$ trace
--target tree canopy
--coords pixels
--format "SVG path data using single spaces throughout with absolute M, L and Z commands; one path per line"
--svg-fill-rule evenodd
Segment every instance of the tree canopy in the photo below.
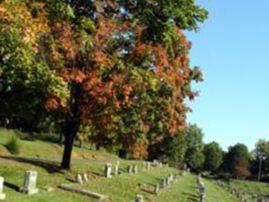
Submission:
M 188 108 L 184 103 L 185 98 L 193 99 L 198 93 L 192 91 L 191 81 L 202 81 L 202 75 L 198 67 L 191 68 L 189 64 L 189 51 L 191 44 L 183 34 L 183 30 L 198 30 L 198 24 L 207 18 L 207 11 L 196 4 L 194 0 L 143 0 L 139 1 L 119 0 L 90 1 L 82 0 L 70 1 L 62 0 L 3 0 L 0 4 L 0 91 L 1 117 L 18 120 L 29 125 L 49 117 L 60 117 L 64 120 L 60 122 L 65 138 L 65 149 L 61 166 L 69 170 L 73 143 L 74 139 L 83 126 L 91 127 L 89 139 L 98 146 L 114 146 L 125 150 L 134 158 L 142 158 L 146 156 L 148 146 L 172 136 L 185 127 L 185 119 Z
M 243 144 L 238 143 L 238 144 L 229 147 L 228 152 L 225 156 L 224 158 L 224 162 L 222 166 L 223 167 L 225 171 L 227 171 L 233 175 L 235 177 L 246 177 L 250 175 L 250 154 L 247 147 Z
M 212 171 L 216 171 L 218 169 L 222 162 L 223 156 L 223 152 L 218 143 L 214 142 L 212 142 L 205 145 L 204 148 L 203 152 L 205 157 L 205 161 L 204 166 L 205 170 Z

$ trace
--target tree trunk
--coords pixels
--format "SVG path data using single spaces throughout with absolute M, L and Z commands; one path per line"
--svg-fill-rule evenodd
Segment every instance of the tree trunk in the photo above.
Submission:
M 63 169 L 70 170 L 71 166 L 71 160 L 73 145 L 74 138 L 68 138 L 65 142 L 64 152 L 62 160 L 61 167 Z
M 71 166 L 71 159 L 73 147 L 74 140 L 77 134 L 78 129 L 79 127 L 79 123 L 76 121 L 72 121 L 74 122 L 68 122 L 67 125 L 67 129 L 65 132 L 65 133 L 64 151 L 61 166 L 61 168 L 66 170 L 70 170 Z
M 73 144 L 81 123 L 80 118 L 81 113 L 80 110 L 80 106 L 81 90 L 79 85 L 75 85 L 72 87 L 71 94 L 71 104 L 70 106 L 71 112 L 69 117 L 67 117 L 66 125 L 64 129 L 64 135 L 65 139 L 64 146 L 64 152 L 61 165 L 61 168 L 66 170 L 70 170 L 71 166 L 71 159 L 73 147 Z

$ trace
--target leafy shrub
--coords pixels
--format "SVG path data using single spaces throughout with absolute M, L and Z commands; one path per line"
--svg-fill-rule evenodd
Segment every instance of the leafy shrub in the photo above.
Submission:
M 5 144 L 7 145 L 5 145 L 8 150 L 11 154 L 19 154 L 20 152 L 20 147 L 19 138 L 16 136 L 11 136 L 7 143 Z

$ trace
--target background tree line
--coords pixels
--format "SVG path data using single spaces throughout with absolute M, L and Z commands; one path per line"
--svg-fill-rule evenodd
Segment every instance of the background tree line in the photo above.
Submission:
M 183 168 L 185 164 L 195 172 L 207 172 L 208 174 L 212 174 L 216 176 L 228 178 L 232 177 L 235 178 L 239 178 L 258 179 L 259 169 L 261 164 L 261 180 L 268 181 L 269 177 L 269 140 L 260 140 L 257 142 L 253 151 L 249 151 L 248 147 L 244 144 L 238 143 L 229 147 L 227 151 L 224 151 L 217 142 L 211 142 L 206 144 L 202 141 L 204 135 L 201 128 L 194 124 L 190 124 L 184 132 L 177 133 L 173 139 L 164 141 L 156 146 L 154 151 L 151 157 L 152 159 L 157 158 Z

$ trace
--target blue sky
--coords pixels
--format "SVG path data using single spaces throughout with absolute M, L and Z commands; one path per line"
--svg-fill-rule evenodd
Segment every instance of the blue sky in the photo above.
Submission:
M 191 64 L 200 66 L 204 74 L 205 81 L 194 87 L 200 91 L 200 96 L 193 102 L 190 105 L 193 111 L 188 117 L 188 121 L 192 123 L 196 123 L 203 129 L 205 136 L 205 142 L 216 141 L 225 149 L 230 145 L 240 142 L 245 144 L 251 149 L 253 149 L 258 139 L 269 139 L 269 14 L 268 10 L 269 6 L 269 0 L 248 1 L 244 0 L 198 0 L 197 3 L 205 7 L 209 12 L 209 18 L 205 23 L 201 25 L 199 33 L 187 33 L 187 37 L 192 41 L 193 45 L 191 52 Z

